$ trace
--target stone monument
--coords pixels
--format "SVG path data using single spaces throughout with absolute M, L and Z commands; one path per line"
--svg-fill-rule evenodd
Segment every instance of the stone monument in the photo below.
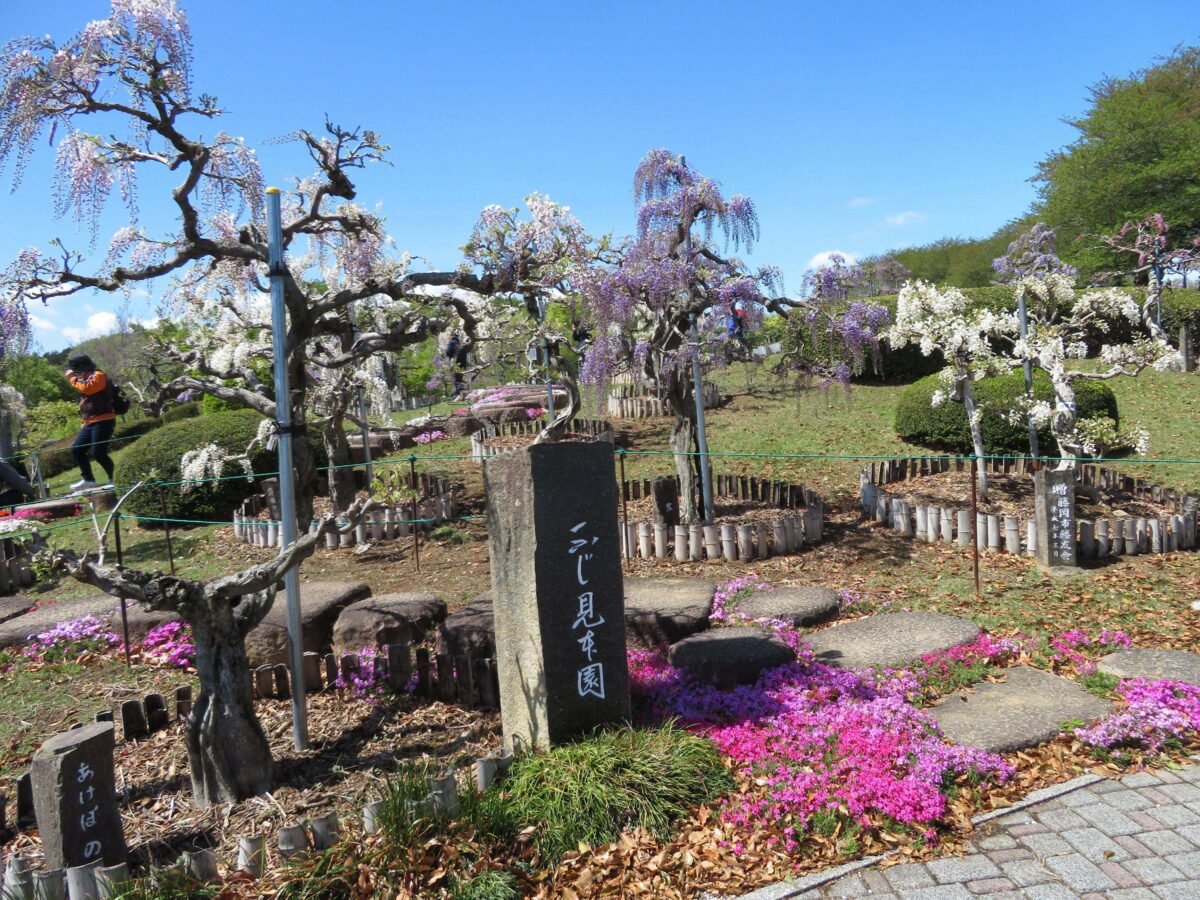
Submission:
M 496 654 L 505 745 L 510 748 L 545 747 L 587 732 L 599 725 L 627 720 L 630 714 L 623 589 L 612 444 L 603 442 L 538 443 L 484 460 L 495 620 Z
M 1077 568 L 1076 522 L 1075 516 L 1074 471 L 1047 469 L 1040 469 L 1035 476 L 1035 513 L 1037 524 L 1037 537 L 1036 558 L 1041 566 L 1049 570 L 1061 570 Z
M 126 862 L 127 851 L 116 797 L 113 754 L 115 741 L 113 724 L 101 721 L 54 736 L 46 741 L 33 755 L 32 776 L 35 813 L 48 868 L 59 869 L 86 865 L 101 860 L 110 866 Z
M 672 527 L 679 524 L 679 491 L 674 478 L 660 476 L 653 480 L 652 489 L 655 510 L 652 521 L 656 524 L 662 524 Z

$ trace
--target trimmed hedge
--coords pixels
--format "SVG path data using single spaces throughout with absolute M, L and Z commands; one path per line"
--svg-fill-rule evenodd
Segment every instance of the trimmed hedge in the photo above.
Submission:
M 898 402 L 895 415 L 895 431 L 905 441 L 938 450 L 970 452 L 972 448 L 965 406 L 948 400 L 936 408 L 932 404 L 932 396 L 941 383 L 935 374 L 916 381 L 904 390 Z M 982 426 L 985 450 L 994 454 L 1028 454 L 1028 432 L 1025 426 L 1010 424 L 993 412 L 984 412 Z M 1116 398 L 1108 385 L 1097 381 L 1082 381 L 1075 384 L 1079 419 L 1106 416 L 1119 422 Z M 974 393 L 979 406 L 1009 404 L 1024 392 L 1024 379 L 1021 371 L 974 382 Z M 1044 373 L 1034 372 L 1034 398 L 1053 402 L 1053 390 L 1049 379 Z M 1058 452 L 1048 425 L 1039 431 L 1039 450 L 1043 453 Z
M 198 417 L 203 413 L 201 401 L 191 401 L 181 404 L 171 406 L 162 411 L 161 418 L 163 424 L 167 424 Z
M 242 454 L 255 436 L 262 416 L 253 410 L 239 410 L 179 421 L 164 425 L 129 447 L 118 461 L 116 479 L 119 484 L 131 485 L 141 480 L 175 482 L 181 480 L 180 461 L 185 452 L 214 443 L 231 453 Z M 132 515 L 206 521 L 228 521 L 234 509 L 246 498 L 258 490 L 256 483 L 243 477 L 223 480 L 197 486 L 185 492 L 177 485 L 162 487 L 143 487 L 127 500 L 124 511 Z M 277 467 L 276 453 L 261 447 L 250 458 L 255 473 L 273 473 Z M 241 469 L 227 471 L 225 475 L 238 475 Z M 145 521 L 145 527 L 157 527 L 158 523 Z

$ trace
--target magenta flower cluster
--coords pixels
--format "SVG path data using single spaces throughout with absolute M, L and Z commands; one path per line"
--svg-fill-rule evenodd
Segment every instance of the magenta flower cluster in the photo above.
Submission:
M 357 653 L 359 664 L 357 670 L 352 670 L 348 672 L 340 672 L 338 678 L 334 683 L 336 688 L 342 690 L 347 690 L 354 696 L 364 698 L 378 698 L 384 693 L 385 682 L 376 677 L 375 660 L 380 655 L 374 647 L 367 647 Z
M 424 445 L 446 438 L 446 433 L 441 430 L 432 430 L 432 431 L 420 433 L 414 439 L 416 443 Z
M 184 623 L 176 621 L 166 623 L 150 630 L 142 643 L 143 654 L 150 662 L 181 668 L 188 668 L 194 664 L 196 651 L 193 641 L 190 627 Z
M 74 658 L 86 652 L 100 652 L 119 645 L 121 640 L 107 628 L 106 624 L 91 615 L 58 623 L 48 630 L 32 636 L 22 652 L 25 657 L 39 661 L 58 662 Z
M 1073 666 L 1080 675 L 1092 674 L 1096 669 L 1096 663 L 1092 657 L 1130 647 L 1132 643 L 1131 639 L 1124 631 L 1103 629 L 1095 639 L 1084 629 L 1075 629 L 1063 633 L 1049 640 L 1052 662 L 1057 666 Z
M 739 602 L 756 592 L 770 590 L 771 586 L 755 573 L 733 578 L 719 585 L 715 591 L 710 618 L 714 622 L 724 622 L 740 619 L 745 620 L 746 617 L 737 615 L 737 607 Z
M 535 420 L 542 417 L 546 414 L 546 409 L 539 406 L 535 407 L 527 408 L 525 412 L 527 417 L 531 420 Z
M 1124 747 L 1139 747 L 1157 753 L 1169 744 L 1179 742 L 1188 734 L 1200 733 L 1200 687 L 1178 682 L 1162 680 L 1131 679 L 1121 682 L 1119 692 L 1128 705 L 1091 726 L 1076 728 L 1074 734 L 1082 743 L 1109 750 Z
M 656 714 L 679 717 L 684 723 L 709 735 L 724 754 L 751 771 L 764 789 L 729 798 L 724 811 L 725 820 L 739 828 L 755 829 L 767 821 L 779 826 L 787 850 L 796 850 L 817 815 L 840 815 L 864 824 L 880 817 L 927 829 L 946 813 L 946 788 L 962 779 L 999 782 L 1011 776 L 1013 770 L 1000 756 L 946 743 L 931 717 L 904 700 L 903 692 L 882 691 L 867 675 L 831 668 L 815 662 L 807 648 L 801 647 L 795 662 L 763 673 L 755 684 L 722 691 L 694 680 L 652 651 L 632 651 L 628 658 L 633 692 L 648 699 Z

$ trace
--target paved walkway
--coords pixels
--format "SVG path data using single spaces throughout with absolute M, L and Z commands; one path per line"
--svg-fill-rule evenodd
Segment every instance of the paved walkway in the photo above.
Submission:
M 866 870 L 800 895 L 805 898 L 877 898 L 881 900 L 951 900 L 981 896 L 989 900 L 1099 898 L 1118 900 L 1200 900 L 1200 764 L 1177 771 L 1139 772 L 1118 780 L 1106 780 L 996 820 L 980 828 L 965 856 Z

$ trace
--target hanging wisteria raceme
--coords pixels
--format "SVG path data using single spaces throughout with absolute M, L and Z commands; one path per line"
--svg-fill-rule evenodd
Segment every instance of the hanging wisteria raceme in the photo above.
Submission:
M 22 354 L 27 348 L 30 335 L 30 322 L 24 302 L 18 297 L 0 297 L 0 367 L 12 357 Z

